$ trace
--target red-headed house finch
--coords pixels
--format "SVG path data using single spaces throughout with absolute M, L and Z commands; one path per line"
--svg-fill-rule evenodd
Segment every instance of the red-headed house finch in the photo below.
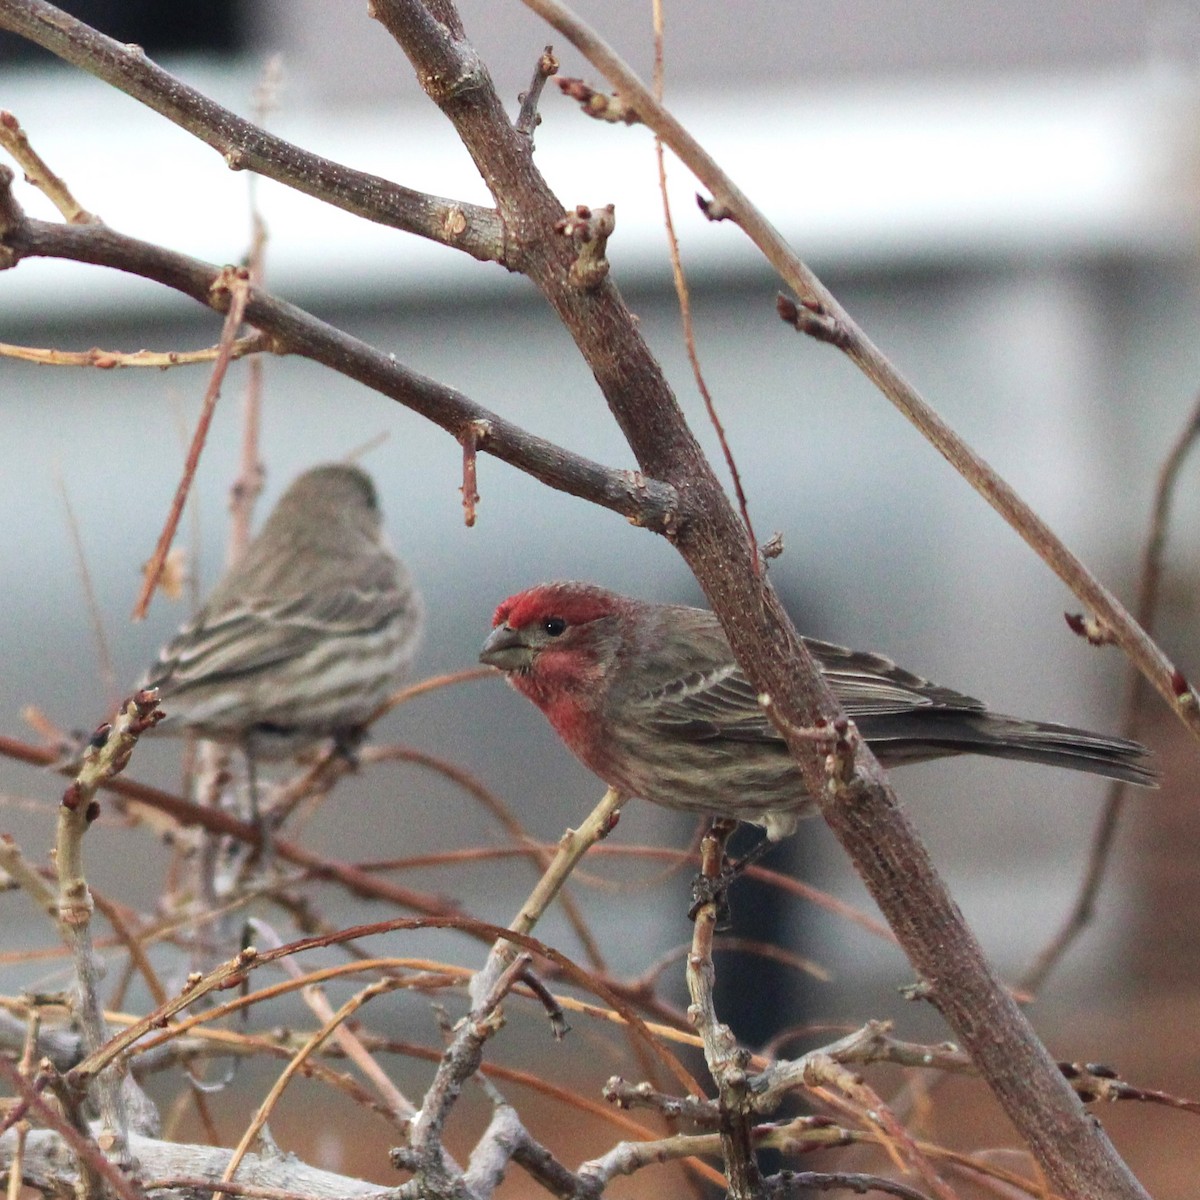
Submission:
M 771 842 L 789 835 L 814 804 L 782 738 L 762 710 L 755 691 L 738 666 L 717 619 L 711 612 L 683 606 L 648 603 L 581 582 L 556 582 L 531 588 L 500 603 L 479 659 L 504 671 L 510 683 L 539 707 L 574 754 L 604 782 L 624 794 L 680 810 L 735 818 L 763 826 Z M 1148 751 L 1136 742 L 1054 724 L 1029 721 L 993 713 L 979 701 L 910 674 L 883 657 L 804 638 L 832 690 L 884 767 L 959 754 L 977 754 L 1058 765 L 1143 785 L 1153 785 L 1156 776 L 1143 762 Z
M 415 654 L 423 607 L 405 569 L 391 549 L 382 526 L 376 490 L 370 476 L 355 465 L 331 464 L 313 468 L 296 477 L 240 560 L 219 583 L 204 605 L 161 652 L 140 686 L 159 688 L 166 717 L 157 727 L 158 732 L 192 732 L 203 738 L 239 745 L 251 759 L 285 759 L 328 737 L 350 747 L 368 716 L 385 699 Z

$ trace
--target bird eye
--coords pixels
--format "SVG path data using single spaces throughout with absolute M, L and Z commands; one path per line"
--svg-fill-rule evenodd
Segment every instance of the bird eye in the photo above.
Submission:
M 551 637 L 556 638 L 560 636 L 565 632 L 567 625 L 566 621 L 559 617 L 552 617 L 545 620 L 543 624 L 543 628 L 546 634 Z

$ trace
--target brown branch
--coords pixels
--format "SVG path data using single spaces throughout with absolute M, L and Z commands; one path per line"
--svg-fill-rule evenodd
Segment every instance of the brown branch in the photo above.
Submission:
M 477 451 L 481 443 L 485 441 L 490 431 L 486 423 L 472 422 L 467 426 L 461 437 L 463 459 L 462 464 L 462 484 L 460 488 L 465 525 L 469 528 L 474 526 L 476 518 L 476 507 L 480 499 L 477 483 Z
M 657 532 L 674 535 L 685 522 L 677 491 L 641 473 L 607 468 L 526 431 L 457 392 L 399 364 L 392 355 L 386 354 L 266 292 L 251 288 L 246 305 L 245 320 L 271 335 L 276 351 L 297 354 L 327 366 L 416 411 L 458 439 L 471 423 L 486 422 L 490 431 L 483 450 L 552 487 L 622 514 L 634 523 Z M 10 194 L 0 188 L 0 244 L 15 256 L 64 258 L 126 271 L 168 286 L 222 313 L 229 298 L 209 291 L 222 275 L 218 268 L 102 227 L 75 227 L 15 217 Z
M 98 217 L 84 209 L 75 199 L 66 183 L 51 169 L 33 147 L 15 115 L 6 110 L 0 112 L 0 143 L 20 165 L 27 182 L 38 189 L 50 200 L 70 224 L 91 224 L 99 221 Z
M 1124 651 L 1194 736 L 1200 737 L 1200 704 L 1190 688 L 1179 694 L 1176 669 L 1139 624 L 1052 531 L 1030 506 L 944 422 L 883 354 L 779 233 L 702 147 L 662 105 L 616 52 L 559 0 L 523 0 L 525 4 L 560 32 L 617 88 L 622 101 L 655 133 L 714 195 L 708 214 L 734 219 L 798 298 L 798 313 L 807 323 L 801 330 L 837 346 L 922 433 L 959 473 L 963 475 L 1079 598 L 1111 628 Z
M 738 1045 L 730 1028 L 719 1020 L 714 1002 L 715 970 L 712 956 L 714 933 L 721 905 L 710 897 L 693 912 L 694 925 L 692 947 L 687 962 L 686 976 L 691 1003 L 688 1013 L 702 1038 L 706 1064 L 718 1089 L 719 1129 L 730 1200 L 754 1200 L 761 1195 L 763 1177 L 754 1151 L 749 1093 L 749 1053 Z M 725 846 L 737 824 L 734 820 L 715 820 L 701 844 L 701 878 L 719 887 L 725 867 Z
M 82 535 L 65 481 L 57 466 L 54 471 L 54 481 L 64 507 L 67 527 L 93 638 L 99 675 L 103 686 L 106 703 L 115 707 L 121 696 L 103 616 L 97 597 L 92 574 L 88 562 Z
M 755 571 L 759 573 L 762 564 L 757 549 L 757 542 L 740 473 L 699 361 L 692 315 L 690 292 L 682 261 L 668 190 L 664 147 L 661 139 L 655 136 L 655 153 L 659 187 L 671 269 L 678 303 L 686 353 L 710 423 L 714 430 L 733 485 L 740 515 L 746 530 Z M 661 104 L 665 80 L 664 43 L 664 16 L 662 0 L 653 0 L 652 9 L 654 32 L 654 94 Z
M 513 128 L 474 49 L 466 41 L 450 0 L 438 0 L 435 14 L 414 0 L 375 0 L 374 12 L 410 55 L 421 83 L 454 125 L 495 197 L 500 220 L 520 253 L 507 261 L 528 273 L 576 341 L 646 475 L 683 491 L 688 505 L 659 526 L 672 537 L 704 588 L 753 684 L 772 699 L 786 727 L 809 728 L 842 716 L 768 583 L 755 577 L 743 530 L 683 418 L 659 367 L 608 277 L 583 288 L 571 277 L 572 247 L 552 231 L 564 210 L 532 163 L 528 139 Z M 1059 1190 L 1069 1198 L 1145 1196 L 1103 1134 L 1086 1119 L 1046 1053 L 987 965 L 868 749 L 861 749 L 855 778 L 846 781 L 823 803 L 826 818 L 851 855 L 902 941 L 920 977 Z M 47 244 L 60 252 L 69 231 L 41 232 L 35 222 L 16 220 L 12 203 L 0 195 L 0 230 L 8 231 L 8 263 Z M 914 394 L 865 340 L 848 352 L 893 399 Z M 824 796 L 825 773 L 814 745 L 789 742 L 811 794 Z M 789 252 L 777 265 L 803 298 L 822 308 L 802 265 Z M 320 362 L 323 330 L 280 322 L 285 346 L 288 331 Z M 49 7 L 34 1 L 0 0 L 0 24 L 9 23 L 12 10 L 45 12 Z M 102 261 L 113 245 L 100 233 L 80 253 L 81 261 Z M 1111 598 L 1101 590 L 1099 604 L 1081 584 L 1083 602 L 1110 623 Z M 1152 670 L 1167 665 L 1152 646 L 1133 646 Z M 728 192 L 715 198 L 745 225 L 749 218 Z M 623 101 L 634 100 L 640 116 L 656 111 L 620 84 Z M 1169 671 L 1154 678 L 1170 702 L 1174 680 Z M 526 0 L 533 8 L 565 12 L 550 0 Z M 162 281 L 173 285 L 181 258 L 175 257 Z M 785 246 L 763 221 L 771 237 L 768 257 Z M 331 364 L 345 371 L 345 360 L 330 354 Z M 378 389 L 379 375 L 359 368 Z M 252 299 L 247 318 L 266 329 L 254 314 Z M 938 445 L 951 458 L 953 442 Z M 588 53 L 600 45 L 589 33 Z M 662 136 L 678 152 L 673 133 Z M 823 310 L 841 318 L 833 302 Z
M 796 728 L 812 728 L 844 717 L 769 583 L 755 573 L 743 530 L 626 306 L 607 277 L 593 288 L 579 288 L 571 278 L 571 246 L 552 234 L 563 207 L 536 169 L 526 140 L 512 129 L 478 56 L 454 23 L 439 22 L 417 0 L 374 0 L 373 11 L 408 54 L 426 91 L 453 124 L 493 194 L 498 210 L 524 252 L 519 265 L 537 285 L 580 349 L 644 472 L 679 488 L 688 500 L 687 518 L 672 538 L 702 586 L 753 686 L 771 697 L 783 721 Z M 856 778 L 827 796 L 823 755 L 810 743 L 788 742 L 809 794 L 822 798 L 822 813 L 858 869 L 955 1034 L 975 1058 L 992 1089 L 1056 1187 L 1072 1200 L 1146 1196 L 1105 1135 L 1089 1121 L 1050 1057 L 988 963 L 868 747 L 859 748 Z M 699 147 L 675 124 L 659 118 L 663 110 L 608 48 L 555 0 L 525 0 L 595 62 L 601 57 L 619 91 L 686 162 Z M 775 231 L 752 211 L 760 224 L 773 263 L 791 278 L 811 278 Z M 915 396 L 877 351 L 860 364 L 892 396 Z M 1147 639 L 1139 650 L 1173 701 L 1165 660 Z
M 220 153 L 231 170 L 249 170 L 367 219 L 457 248 L 482 261 L 504 262 L 507 250 L 504 228 L 494 212 L 473 204 L 431 196 L 310 153 L 262 129 L 216 103 L 153 63 L 139 47 L 115 41 L 43 0 L 0 0 L 0 27 L 14 32 L 131 96 L 190 133 Z
M 41 1096 L 30 1081 L 24 1078 L 16 1067 L 0 1055 L 0 1074 L 20 1097 L 28 1112 L 36 1118 L 39 1124 L 51 1129 L 63 1139 L 78 1158 L 82 1175 L 101 1180 L 111 1188 L 118 1200 L 146 1200 L 145 1193 L 137 1181 L 127 1175 L 115 1164 L 109 1161 L 96 1143 L 80 1131 Z
M 152 368 L 161 370 L 215 360 L 222 351 L 219 345 L 193 351 L 155 351 L 143 350 L 128 352 L 108 350 L 97 347 L 84 351 L 67 351 L 48 348 L 30 347 L 0 343 L 0 357 L 6 357 L 45 366 L 88 367 L 104 370 L 127 368 Z M 231 360 L 257 354 L 268 347 L 266 339 L 258 332 L 236 340 L 228 353 Z
M 552 47 L 548 45 L 539 57 L 529 89 L 518 97 L 520 104 L 520 109 L 515 125 L 518 131 L 533 140 L 534 131 L 542 119 L 537 110 L 546 81 L 557 73 L 559 66 Z
M 376 878 L 352 865 L 329 860 L 286 840 L 272 837 L 271 846 L 276 856 L 304 869 L 315 878 L 339 883 L 352 893 L 367 899 L 385 900 L 405 908 L 434 915 L 446 915 L 455 907 L 444 900 Z M 184 827 L 200 828 L 210 833 L 225 835 L 250 846 L 262 845 L 263 831 L 258 825 L 240 820 L 222 810 L 195 804 L 157 788 L 124 778 L 108 778 L 100 783 L 102 789 L 166 815 Z M 56 751 L 0 735 L 0 755 L 44 767 L 56 767 L 60 763 Z

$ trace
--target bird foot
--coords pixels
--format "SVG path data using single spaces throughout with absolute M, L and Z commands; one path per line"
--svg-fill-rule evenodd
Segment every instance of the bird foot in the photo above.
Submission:
M 728 889 L 743 872 L 766 854 L 775 844 L 765 836 L 738 858 L 726 860 L 720 871 L 714 876 L 699 874 L 693 879 L 692 888 L 693 902 L 688 912 L 689 919 L 695 921 L 700 909 L 711 902 L 716 905 L 716 931 L 724 931 L 731 927 L 731 910 L 728 897 Z

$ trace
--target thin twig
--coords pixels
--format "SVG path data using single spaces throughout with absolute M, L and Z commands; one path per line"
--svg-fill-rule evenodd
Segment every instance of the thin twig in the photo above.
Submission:
M 323 990 L 310 979 L 306 979 L 301 994 L 305 1002 L 321 1021 L 332 1028 L 334 1039 L 343 1052 L 358 1068 L 391 1111 L 405 1122 L 415 1114 L 416 1108 L 391 1080 L 379 1064 L 372 1057 L 345 1020 L 335 1021 L 336 1015 Z M 300 981 L 303 976 L 302 968 L 292 956 L 281 960 L 284 970 L 295 980 Z M 256 924 L 261 930 L 261 923 Z
M 654 141 L 659 184 L 672 275 L 678 303 L 686 352 L 697 387 L 701 395 L 709 421 L 713 428 L 733 484 L 738 507 L 748 537 L 750 560 L 756 574 L 762 570 L 762 562 L 739 470 L 699 361 L 688 284 L 684 270 L 668 192 L 663 140 L 656 135 Z M 652 11 L 654 30 L 654 95 L 662 103 L 664 87 L 664 23 L 663 0 L 652 0 Z
M 574 867 L 594 844 L 607 836 L 616 825 L 625 798 L 613 788 L 609 788 L 593 811 L 577 829 L 567 829 L 560 840 L 556 854 L 546 867 L 540 879 L 509 927 L 514 932 L 528 935 L 565 884 Z M 477 997 L 489 991 L 498 975 L 507 970 L 519 951 L 518 943 L 506 941 L 498 944 L 486 967 L 472 983 L 472 994 Z
M 40 190 L 58 209 L 66 221 L 73 224 L 91 224 L 99 222 L 99 218 L 86 210 L 77 202 L 64 181 L 51 169 L 34 149 L 18 120 L 10 111 L 0 111 L 0 143 L 20 165 L 28 183 Z
M 534 132 L 541 119 L 537 111 L 543 89 L 547 80 L 558 72 L 559 63 L 553 53 L 552 46 L 547 45 L 539 57 L 529 89 L 518 97 L 520 104 L 520 109 L 515 125 L 517 130 L 528 137 L 532 146 L 534 138 Z
M 0 343 L 0 356 L 33 363 L 44 366 L 89 367 L 104 370 L 128 368 L 151 368 L 160 370 L 214 361 L 222 351 L 218 345 L 192 351 L 157 351 L 141 350 L 130 352 L 101 349 L 96 347 L 83 351 L 70 351 Z M 229 356 L 232 361 L 270 349 L 269 340 L 260 333 L 253 333 L 236 340 L 230 350 Z
M 222 1183 L 232 1180 L 250 1147 L 258 1137 L 287 1086 L 306 1062 L 335 1031 L 339 1026 L 348 1020 L 364 1005 L 375 997 L 395 989 L 395 981 L 384 979 L 371 984 L 345 1002 L 305 1043 L 289 1061 L 284 1070 L 261 1102 L 234 1150 L 223 1174 Z M 213 1200 L 220 1200 L 221 1193 L 217 1193 Z
M 35 1086 L 21 1074 L 20 1070 L 0 1055 L 0 1076 L 14 1089 L 38 1124 L 52 1130 L 63 1139 L 79 1160 L 81 1176 L 101 1180 L 112 1188 L 118 1200 L 146 1200 L 145 1192 L 137 1181 L 129 1176 L 115 1163 L 109 1160 L 94 1141 L 81 1132 L 64 1116 L 41 1096 Z
M 55 482 L 64 507 L 67 526 L 75 558 L 92 632 L 100 678 L 103 685 L 106 704 L 114 708 L 119 700 L 119 692 L 114 665 L 102 614 L 97 598 L 79 526 L 62 473 L 56 466 L 54 473 Z
M 463 431 L 460 437 L 462 448 L 462 484 L 460 488 L 465 525 L 473 528 L 476 518 L 476 507 L 480 499 L 477 483 L 477 450 L 490 431 L 486 422 L 471 422 Z
M 1104 880 L 1129 788 L 1124 782 L 1111 782 L 1104 806 L 1094 832 L 1086 868 L 1075 902 L 1059 930 L 1041 951 L 1020 981 L 1020 987 L 1035 995 L 1072 944 L 1093 919 L 1097 896 Z M 1135 610 L 1137 621 L 1148 633 L 1152 633 L 1157 619 L 1165 548 L 1176 487 L 1181 468 L 1200 435 L 1200 397 L 1196 398 L 1191 412 L 1160 468 L 1149 526 L 1143 550 L 1138 595 Z M 1140 715 L 1146 696 L 1145 676 L 1130 668 L 1124 706 L 1123 733 L 1131 739 L 1138 737 Z
M 226 556 L 227 567 L 231 567 L 239 560 L 250 540 L 254 506 L 262 490 L 265 473 L 259 451 L 264 365 L 260 355 L 250 359 L 242 408 L 242 434 L 238 476 L 231 490 L 230 504 L 231 524 Z M 258 201 L 258 175 L 252 172 L 247 177 L 247 190 L 250 210 L 251 236 L 247 265 L 250 287 L 262 287 L 265 277 L 265 260 L 268 232 Z M 254 96 L 256 120 L 265 128 L 269 116 L 278 106 L 278 95 L 282 79 L 282 61 L 279 55 L 272 55 L 266 61 Z
M 215 361 L 181 479 L 166 521 L 152 556 L 145 569 L 143 584 L 133 608 L 132 618 L 139 621 L 145 617 L 172 543 L 204 445 L 228 364 L 231 350 L 244 316 L 249 296 L 249 286 L 246 270 L 227 269 L 216 287 L 227 296 L 228 306 L 220 344 L 221 351 Z

